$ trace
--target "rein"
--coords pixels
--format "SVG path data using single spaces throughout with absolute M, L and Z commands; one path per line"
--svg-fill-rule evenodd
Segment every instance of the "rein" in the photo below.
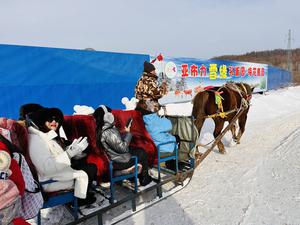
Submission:
M 240 95 L 241 99 L 243 99 L 247 100 L 248 104 L 249 104 L 252 97 L 250 93 L 249 95 L 248 92 L 246 88 L 243 83 L 240 83 L 243 90 L 243 92 L 239 86 L 233 83 L 228 83 L 224 85 L 226 86 L 233 91 L 238 93 Z

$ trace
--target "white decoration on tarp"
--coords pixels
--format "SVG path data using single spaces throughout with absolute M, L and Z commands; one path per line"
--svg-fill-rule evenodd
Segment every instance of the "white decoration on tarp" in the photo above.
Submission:
M 177 67 L 175 63 L 173 62 L 170 62 L 166 63 L 166 64 L 164 68 L 164 71 L 167 77 L 171 79 L 173 79 L 177 74 Z
M 74 111 L 73 115 L 89 115 L 93 114 L 95 110 L 94 109 L 94 108 L 89 106 L 83 105 L 76 105 L 73 107 Z
M 138 100 L 134 97 L 133 96 L 130 100 L 126 97 L 123 97 L 121 100 L 122 104 L 124 104 L 126 109 L 124 110 L 134 110 L 136 107 Z

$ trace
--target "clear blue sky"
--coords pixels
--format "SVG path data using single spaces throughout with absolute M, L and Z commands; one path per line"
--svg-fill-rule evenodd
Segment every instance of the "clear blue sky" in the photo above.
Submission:
M 252 51 L 267 50 L 278 48 L 286 48 L 288 28 L 292 30 L 292 48 L 300 48 L 300 0 L 209 0 L 205 1 L 195 0 L 154 0 L 150 1 L 140 0 L 35 0 L 0 0 L 0 44 L 11 44 L 41 46 L 80 49 L 90 47 L 96 50 L 119 52 L 140 53 L 155 55 L 161 53 L 168 56 L 205 58 L 228 54 L 239 54 Z

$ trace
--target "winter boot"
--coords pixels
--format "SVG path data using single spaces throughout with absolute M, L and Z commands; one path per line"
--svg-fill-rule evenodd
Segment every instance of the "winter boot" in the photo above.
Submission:
M 152 180 L 152 178 L 148 173 L 148 171 L 145 172 L 147 173 L 145 173 L 141 176 L 139 178 L 139 182 L 141 186 L 145 186 L 149 184 Z
M 95 203 L 97 199 L 94 195 L 94 193 L 88 193 L 86 198 L 84 199 L 82 199 L 78 198 L 78 206 L 90 205 L 94 203 L 94 201 Z

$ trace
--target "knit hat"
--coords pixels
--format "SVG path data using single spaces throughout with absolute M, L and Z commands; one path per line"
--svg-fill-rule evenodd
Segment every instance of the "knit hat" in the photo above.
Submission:
M 146 61 L 144 63 L 144 72 L 150 73 L 151 72 L 155 70 L 155 66 L 152 64 Z

